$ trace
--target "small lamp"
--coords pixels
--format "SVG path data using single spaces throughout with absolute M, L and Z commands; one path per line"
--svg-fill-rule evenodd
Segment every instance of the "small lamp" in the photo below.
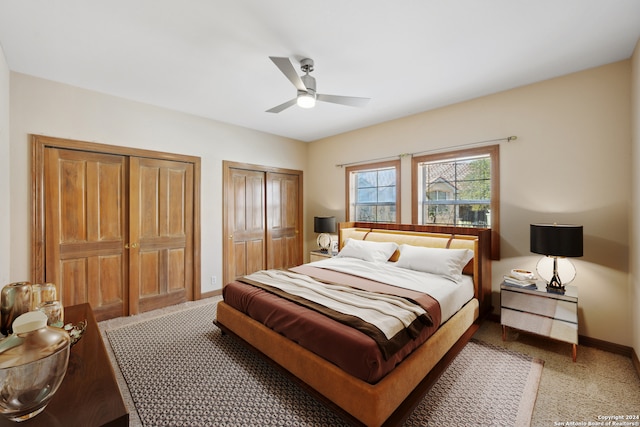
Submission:
M 560 278 L 558 271 L 558 257 L 579 257 L 583 256 L 583 226 L 579 225 L 537 224 L 530 224 L 530 252 L 544 255 L 553 259 L 553 270 L 552 277 L 548 280 L 547 289 L 548 292 L 565 293 L 565 287 Z
M 315 216 L 314 219 L 314 233 L 320 233 L 317 238 L 317 242 L 321 252 L 326 253 L 331 245 L 331 238 L 330 233 L 335 233 L 336 229 L 336 224 L 335 217 L 331 216 L 327 217 L 319 217 Z

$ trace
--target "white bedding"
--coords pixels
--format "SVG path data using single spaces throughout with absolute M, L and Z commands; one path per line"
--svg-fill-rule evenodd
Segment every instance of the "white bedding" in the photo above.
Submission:
M 441 310 L 442 324 L 456 313 L 460 308 L 474 296 L 473 278 L 464 274 L 461 281 L 456 282 L 438 275 L 397 267 L 392 262 L 384 263 L 376 263 L 354 258 L 340 257 L 334 257 L 310 263 L 306 265 L 354 275 L 387 284 L 428 294 L 439 302 Z

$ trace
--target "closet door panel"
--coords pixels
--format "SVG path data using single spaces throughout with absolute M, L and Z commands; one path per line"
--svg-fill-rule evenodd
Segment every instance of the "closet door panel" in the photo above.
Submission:
M 146 298 L 160 296 L 162 291 L 160 282 L 159 271 L 160 270 L 159 255 L 159 251 L 151 251 L 139 250 L 138 260 L 140 265 L 140 292 L 139 294 L 141 298 Z
M 225 206 L 227 222 L 226 226 L 227 244 L 227 250 L 225 260 L 225 277 L 229 280 L 264 269 L 266 264 L 265 257 L 265 178 L 264 173 L 243 169 L 229 168 L 229 176 L 226 181 L 226 202 Z
M 135 272 L 131 276 L 131 289 L 139 298 L 129 307 L 132 314 L 158 308 L 192 299 L 192 284 L 193 200 L 193 165 L 188 163 L 144 158 L 131 158 L 130 183 L 131 206 L 130 211 L 130 271 Z
M 299 209 L 299 175 L 294 174 L 267 172 L 267 243 L 268 263 L 267 268 L 278 269 L 284 269 L 299 265 L 302 263 Z
M 44 154 L 45 183 L 44 192 L 46 202 L 45 209 L 45 281 L 56 283 L 59 293 L 59 298 L 65 306 L 86 302 L 90 303 L 98 320 L 125 315 L 127 305 L 125 260 L 127 255 L 124 250 L 126 194 L 126 158 L 122 156 L 82 152 L 71 150 L 47 148 Z
M 232 255 L 226 258 L 230 261 L 224 263 L 225 266 L 228 266 L 229 270 L 229 274 L 234 278 L 240 277 L 247 274 L 247 251 L 245 242 L 235 242 L 231 245 L 231 249 L 230 251 Z
M 185 265 L 185 251 L 182 249 L 174 249 L 168 251 L 168 266 L 169 278 L 168 283 L 169 291 L 174 291 L 179 289 L 181 283 L 185 283 L 185 277 L 184 270 L 183 266 Z
M 101 293 L 96 297 L 100 300 L 108 304 L 112 304 L 121 302 L 122 296 L 126 291 L 122 272 L 124 267 L 121 256 L 117 255 L 111 256 L 100 256 L 90 260 L 90 271 L 94 262 L 96 271 L 94 275 L 99 278 L 101 283 L 110 283 L 112 286 L 104 286 L 99 289 Z M 89 273 L 89 277 L 93 276 Z
M 168 169 L 166 173 L 167 184 L 166 182 L 167 192 L 164 196 L 165 198 L 161 206 L 166 209 L 166 213 L 160 216 L 164 219 L 161 223 L 162 227 L 161 233 L 166 236 L 183 237 L 188 234 L 187 227 L 185 207 L 187 195 L 186 192 L 186 179 L 187 181 L 186 171 L 181 169 Z
M 74 305 L 90 301 L 88 296 L 89 288 L 87 279 L 88 273 L 87 262 L 83 259 L 72 259 L 70 260 L 63 260 L 60 262 L 61 278 L 61 286 L 58 286 L 58 292 L 61 292 L 63 296 L 62 299 L 63 305 Z
M 87 231 L 87 220 L 91 221 L 89 211 L 93 208 L 87 199 L 87 186 L 91 185 L 91 178 L 87 174 L 92 172 L 85 161 L 69 158 L 68 153 L 61 153 L 64 154 L 58 158 L 57 166 L 59 171 L 58 176 L 60 211 L 60 216 L 63 220 L 60 223 L 59 243 L 63 245 L 70 243 L 81 242 L 87 242 L 88 238 Z

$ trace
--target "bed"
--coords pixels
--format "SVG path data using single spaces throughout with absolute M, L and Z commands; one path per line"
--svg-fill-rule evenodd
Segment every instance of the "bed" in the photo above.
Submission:
M 446 254 L 465 251 L 472 253 L 472 258 L 461 267 L 463 279 L 459 283 L 468 283 L 467 296 L 447 298 L 456 301 L 452 304 L 437 300 L 437 311 L 430 308 L 422 326 L 405 342 L 372 362 L 368 358 L 370 346 L 383 348 L 360 331 L 338 324 L 312 308 L 301 306 L 294 301 L 281 300 L 271 285 L 262 288 L 250 278 L 263 276 L 251 276 L 227 284 L 223 290 L 224 299 L 218 304 L 216 324 L 225 332 L 237 337 L 275 363 L 351 423 L 370 426 L 395 425 L 402 423 L 439 375 L 476 330 L 479 315 L 490 311 L 490 230 L 408 225 L 357 223 L 342 223 L 339 227 L 339 243 L 342 255 L 355 247 L 397 245 L 383 268 L 398 269 L 400 248 L 407 254 L 416 248 L 452 249 Z M 336 277 L 351 276 L 350 270 L 336 272 L 321 261 L 297 267 L 290 272 L 270 272 L 270 276 L 292 275 L 296 277 L 312 277 L 339 286 Z M 333 349 L 325 355 L 312 345 L 321 338 L 329 340 L 329 344 L 323 342 L 320 347 Z M 348 262 L 347 256 L 329 260 L 326 264 Z M 336 349 L 348 345 L 357 346 L 340 354 Z M 378 282 L 381 273 L 374 271 L 374 281 Z M 370 282 L 371 277 L 354 280 Z M 356 342 L 352 344 L 347 340 L 357 336 Z

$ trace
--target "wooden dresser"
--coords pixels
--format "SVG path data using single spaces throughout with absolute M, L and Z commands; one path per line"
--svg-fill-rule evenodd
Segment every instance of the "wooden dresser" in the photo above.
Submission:
M 65 308 L 65 323 L 75 323 L 87 319 L 87 328 L 82 338 L 71 348 L 68 368 L 63 382 L 43 412 L 24 422 L 16 423 L 0 416 L 0 426 L 27 427 L 34 426 L 59 427 L 89 427 L 98 426 L 129 427 L 129 415 L 124 404 L 102 337 L 90 305 L 85 303 Z

